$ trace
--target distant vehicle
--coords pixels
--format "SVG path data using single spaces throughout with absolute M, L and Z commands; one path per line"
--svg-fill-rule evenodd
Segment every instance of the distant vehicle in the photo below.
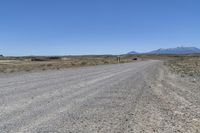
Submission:
M 131 60 L 138 60 L 138 58 L 134 58 Z

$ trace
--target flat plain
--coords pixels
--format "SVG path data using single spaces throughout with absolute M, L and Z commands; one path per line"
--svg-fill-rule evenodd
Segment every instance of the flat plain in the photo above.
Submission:
M 187 133 L 196 133 L 200 132 L 200 83 L 197 75 L 186 74 L 183 76 L 177 70 L 174 74 L 173 68 L 178 66 L 173 62 L 165 63 L 159 60 L 145 60 L 128 63 L 80 67 L 55 70 L 21 72 L 3 73 L 0 74 L 0 133 L 74 133 L 87 132 L 133 133 L 138 133 L 142 132 L 147 133 L 153 132 L 162 133 L 180 132 Z

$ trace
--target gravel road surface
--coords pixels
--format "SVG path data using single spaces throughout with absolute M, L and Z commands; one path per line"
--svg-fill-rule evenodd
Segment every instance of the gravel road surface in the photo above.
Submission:
M 166 133 L 180 132 L 187 133 L 200 133 L 200 84 L 196 82 L 192 82 L 188 80 L 182 79 L 175 75 L 169 73 L 168 69 L 164 67 L 160 61 L 155 61 L 151 60 L 132 63 L 78 68 L 38 72 L 22 73 L 16 73 L 7 75 L 3 74 L 0 75 L 0 133 L 91 133 L 95 133 L 99 132 L 104 133 L 153 133 L 151 132 Z

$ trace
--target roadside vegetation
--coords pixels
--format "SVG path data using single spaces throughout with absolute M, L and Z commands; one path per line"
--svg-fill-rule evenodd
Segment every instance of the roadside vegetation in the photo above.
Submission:
M 173 60 L 170 60 L 164 63 L 168 66 L 169 66 L 170 70 L 175 73 L 179 74 L 184 77 L 185 76 L 187 76 L 200 77 L 200 56 L 196 55 L 198 56 L 186 56 L 177 58 Z
M 35 71 L 42 70 L 40 71 L 55 69 L 59 69 L 75 67 L 91 66 L 98 65 L 110 64 L 125 63 L 132 62 L 140 60 L 162 60 L 166 63 L 163 63 L 168 66 L 172 72 L 179 74 L 181 74 L 181 76 L 187 76 L 185 75 L 194 76 L 200 76 L 200 55 L 145 55 L 139 54 L 141 55 L 122 55 L 118 56 L 112 55 L 98 55 L 76 56 L 37 56 L 15 57 L 0 57 L 0 73 L 9 73 L 23 71 L 29 72 L 30 71 Z
M 26 71 L 43 70 L 56 69 L 60 69 L 74 67 L 88 66 L 101 65 L 108 64 L 125 63 L 133 61 L 132 59 L 133 57 L 120 56 L 120 60 L 118 56 L 106 55 L 95 56 L 91 55 L 92 56 L 53 56 L 45 57 L 39 56 L 19 57 L 1 57 L 0 60 L 0 72 L 3 73 L 9 73 L 22 71 Z

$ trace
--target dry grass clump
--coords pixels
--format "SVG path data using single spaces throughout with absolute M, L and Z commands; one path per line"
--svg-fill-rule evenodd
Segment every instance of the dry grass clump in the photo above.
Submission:
M 171 71 L 176 73 L 181 74 L 181 76 L 189 75 L 190 76 L 200 76 L 200 58 L 184 58 L 182 59 L 172 60 L 165 63 L 165 64 L 169 66 Z

